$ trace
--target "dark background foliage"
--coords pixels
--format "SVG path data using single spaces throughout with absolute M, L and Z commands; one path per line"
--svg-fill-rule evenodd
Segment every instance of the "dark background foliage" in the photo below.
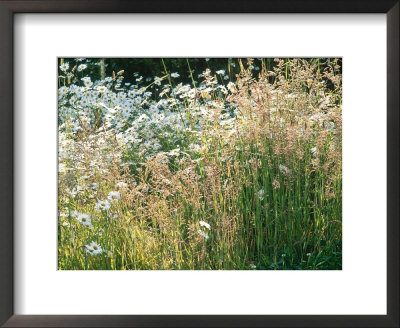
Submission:
M 124 83 L 135 83 L 135 78 L 134 73 L 138 73 L 139 76 L 154 78 L 156 76 L 161 76 L 167 73 L 171 73 L 176 72 L 180 74 L 179 81 L 185 83 L 191 83 L 191 71 L 194 79 L 207 68 L 211 69 L 212 73 L 222 69 L 225 70 L 225 75 L 229 75 L 229 80 L 235 80 L 235 75 L 240 72 L 239 58 L 144 58 L 87 58 L 81 61 L 89 66 L 84 72 L 84 76 L 90 76 L 93 81 L 109 76 L 123 70 Z M 253 65 L 254 66 L 253 73 L 256 76 L 260 70 L 263 61 L 268 71 L 271 70 L 277 65 L 273 58 L 259 58 L 254 60 Z M 59 65 L 63 62 L 67 62 L 70 66 L 71 71 L 75 65 L 82 63 L 75 58 L 59 58 Z M 342 68 L 342 60 L 338 59 L 337 65 Z M 104 76 L 102 76 L 101 67 L 104 63 Z M 324 61 L 321 61 L 321 69 L 324 69 Z M 247 62 L 246 58 L 242 58 L 243 63 Z M 64 72 L 59 71 L 59 75 L 64 75 Z M 310 61 L 315 59 L 310 57 Z M 286 61 L 291 59 L 284 59 Z

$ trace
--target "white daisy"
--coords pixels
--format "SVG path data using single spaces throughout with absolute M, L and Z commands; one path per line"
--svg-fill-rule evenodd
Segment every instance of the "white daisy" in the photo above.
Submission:
M 176 78 L 178 78 L 180 75 L 179 74 L 175 72 L 176 73 L 172 73 L 171 76 L 171 77 Z
M 106 200 L 99 200 L 96 205 L 95 207 L 97 211 L 106 211 L 110 208 L 111 204 Z
M 116 184 L 118 188 L 127 188 L 128 186 L 128 184 L 124 182 L 119 182 Z
M 108 198 L 111 202 L 116 201 L 118 201 L 120 198 L 121 197 L 119 192 L 117 191 L 112 191 L 108 194 Z
M 77 69 L 78 71 L 82 71 L 87 68 L 87 65 L 85 64 L 80 64 Z
M 280 170 L 282 174 L 287 175 L 291 173 L 291 170 L 287 167 L 281 164 L 279 166 L 279 170 Z
M 89 228 L 90 229 L 92 228 L 91 219 L 89 215 L 87 214 L 82 213 L 78 213 L 76 220 L 83 224 L 85 226 Z
M 227 86 L 227 87 L 232 93 L 235 92 L 236 88 L 235 89 L 235 84 L 233 82 L 229 82 Z
M 170 156 L 179 156 L 180 152 L 180 148 L 177 148 L 172 150 L 167 154 Z
M 86 79 L 83 81 L 85 86 L 87 87 L 91 87 L 93 84 L 90 79 Z
M 103 251 L 100 245 L 99 245 L 93 241 L 92 241 L 90 245 L 85 245 L 86 249 L 86 253 L 87 253 L 93 256 L 94 255 L 100 254 Z
M 202 231 L 203 230 L 198 230 L 199 235 L 200 235 L 206 239 L 209 239 L 209 237 L 207 233 Z
M 209 230 L 211 230 L 211 228 L 210 224 L 209 224 L 204 221 L 201 221 L 199 222 L 200 226 L 207 228 Z
M 60 70 L 64 71 L 64 72 L 68 70 L 69 68 L 69 64 L 68 63 L 64 63 L 60 65 Z
M 108 89 L 104 86 L 97 86 L 96 89 L 100 92 L 104 92 Z

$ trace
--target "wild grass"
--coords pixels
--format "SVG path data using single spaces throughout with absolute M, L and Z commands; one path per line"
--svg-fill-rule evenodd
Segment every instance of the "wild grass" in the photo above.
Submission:
M 277 59 L 274 71 L 268 71 L 262 60 L 258 75 L 251 71 L 253 60 L 246 61 L 238 60 L 242 72 L 227 87 L 218 74 L 206 71 L 199 83 L 191 73 L 192 86 L 175 85 L 167 66 L 163 72 L 159 89 L 147 97 L 136 90 L 130 97 L 129 88 L 119 84 L 115 92 L 118 76 L 108 83 L 101 81 L 77 95 L 70 85 L 61 89 L 59 103 L 60 125 L 60 144 L 58 260 L 60 270 L 210 270 L 288 269 L 292 270 L 341 269 L 342 259 L 341 73 L 335 59 Z M 92 95 L 94 89 L 107 84 L 107 92 Z M 80 107 L 76 104 L 86 98 L 89 105 Z M 121 91 L 128 95 L 121 101 Z M 129 107 L 129 115 L 121 113 Z M 126 106 L 126 98 L 131 99 Z

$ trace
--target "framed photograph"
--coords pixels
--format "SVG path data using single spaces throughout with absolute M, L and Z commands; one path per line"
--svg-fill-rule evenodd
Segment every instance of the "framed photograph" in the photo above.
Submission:
M 228 326 L 303 327 L 399 327 L 399 289 L 398 282 L 399 234 L 399 1 L 262 1 L 244 1 L 187 3 L 180 1 L 4 1 L 0 1 L 0 45 L 1 144 L 0 171 L 2 213 L 0 223 L 0 324 L 5 327 L 55 327 Z

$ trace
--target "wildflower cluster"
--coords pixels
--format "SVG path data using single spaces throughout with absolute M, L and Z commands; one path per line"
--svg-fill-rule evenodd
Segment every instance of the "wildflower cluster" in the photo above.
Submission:
M 91 79 L 88 62 L 80 58 L 73 67 L 67 62 L 61 63 L 58 96 L 59 142 L 59 199 L 60 217 L 59 242 L 59 266 L 63 269 L 256 269 L 341 267 L 341 75 L 337 60 L 276 59 L 273 66 L 268 68 L 264 60 L 228 60 L 228 67 L 212 71 L 208 68 L 196 75 L 189 69 L 192 83 L 186 83 L 181 72 L 169 72 L 166 67 L 158 76 L 150 77 L 134 73 L 129 82 L 124 82 L 124 70 L 102 79 Z M 234 77 L 227 72 L 234 67 L 240 67 L 240 74 Z

